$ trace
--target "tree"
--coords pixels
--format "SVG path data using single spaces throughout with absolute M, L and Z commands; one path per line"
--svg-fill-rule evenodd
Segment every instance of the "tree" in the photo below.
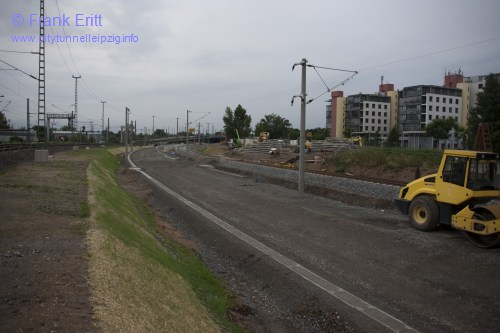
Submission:
M 457 133 L 459 127 L 455 119 L 451 117 L 447 118 L 443 118 L 435 119 L 426 126 L 426 135 L 438 140 L 447 140 L 449 137 L 450 131 L 454 129 Z
M 225 114 L 223 118 L 225 132 L 227 137 L 232 138 L 237 138 L 236 131 L 238 131 L 240 137 L 245 137 L 250 135 L 252 131 L 251 124 L 251 116 L 247 115 L 245 109 L 239 104 L 233 112 L 230 107 L 226 107 Z
M 469 128 L 461 126 L 458 129 L 457 134 L 457 138 L 461 141 L 463 150 L 464 149 L 467 149 L 468 141 L 469 143 L 470 133 Z
M 382 141 L 381 135 L 379 130 L 377 128 L 377 131 L 373 134 L 370 137 L 369 144 L 377 147 L 381 145 Z
M 293 128 L 289 130 L 288 138 L 291 140 L 295 140 L 299 139 L 300 135 L 300 129 L 294 128 Z
M 399 147 L 400 145 L 400 140 L 399 131 L 397 127 L 398 126 L 394 126 L 390 131 L 388 135 L 386 145 L 389 147 Z
M 311 130 L 306 130 L 306 133 L 312 133 L 312 135 L 311 139 L 314 140 L 324 140 L 329 136 L 329 132 L 328 129 L 324 128 L 321 128 L 317 127 L 319 128 L 309 129 Z
M 164 129 L 156 129 L 153 134 L 154 137 L 157 138 L 161 138 L 166 137 L 166 133 Z
M 343 131 L 343 134 L 344 138 L 349 138 L 347 139 L 351 138 L 352 134 L 352 128 L 348 127 Z
M 61 129 L 63 131 L 76 131 L 76 130 L 74 126 L 66 125 L 64 126 L 62 126 Z
M 470 134 L 469 139 L 469 145 L 472 146 L 472 142 L 475 138 L 480 122 L 486 123 L 489 125 L 492 141 L 493 148 L 495 152 L 500 152 L 500 82 L 492 73 L 486 77 L 483 91 L 478 93 L 476 105 L 470 113 L 468 126 Z
M 3 112 L 0 112 L 0 129 L 10 129 L 9 123 Z
M 287 138 L 289 134 L 291 127 L 290 121 L 280 116 L 273 113 L 269 115 L 265 115 L 255 127 L 255 134 L 258 135 L 262 132 L 270 132 L 270 138 L 278 139 L 281 138 Z

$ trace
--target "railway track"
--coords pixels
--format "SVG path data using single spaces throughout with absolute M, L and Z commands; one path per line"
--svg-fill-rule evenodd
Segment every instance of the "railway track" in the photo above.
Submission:
M 21 144 L 0 144 L 0 152 L 12 151 L 23 150 L 35 148 L 38 146 L 35 144 L 23 144 L 19 143 Z
M 394 180 L 372 177 L 368 177 L 360 175 L 352 175 L 340 173 L 335 173 L 323 171 L 308 170 L 305 172 L 309 173 L 322 175 L 334 177 L 350 179 L 371 182 L 381 184 L 394 186 L 399 187 L 407 186 L 407 182 L 405 182 Z M 263 164 L 257 162 L 243 161 L 238 161 L 244 163 L 257 165 L 271 167 L 279 169 L 294 170 L 298 171 L 298 168 L 294 167 L 293 168 L 282 165 L 278 165 L 274 164 L 273 165 Z

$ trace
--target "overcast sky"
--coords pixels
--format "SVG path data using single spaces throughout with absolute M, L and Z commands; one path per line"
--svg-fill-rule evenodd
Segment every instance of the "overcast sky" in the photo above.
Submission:
M 360 1 L 311 0 L 307 1 L 285 0 L 141 0 L 45 0 L 46 16 L 64 18 L 52 20 L 53 27 L 46 26 L 46 35 L 107 36 L 128 37 L 130 42 L 114 43 L 87 42 L 46 43 L 46 112 L 60 113 L 73 111 L 75 75 L 81 75 L 78 91 L 78 112 L 79 126 L 93 124 L 95 130 L 100 130 L 102 114 L 101 101 L 105 101 L 105 119 L 110 118 L 111 130 L 116 131 L 124 122 L 124 107 L 129 107 L 139 129 L 151 131 L 154 115 L 154 126 L 174 133 L 179 119 L 179 127 L 185 127 L 187 109 L 192 111 L 189 121 L 200 122 L 204 133 L 208 125 L 219 131 L 223 126 L 222 117 L 227 106 L 234 110 L 239 103 L 248 111 L 254 127 L 266 114 L 274 113 L 289 120 L 295 128 L 299 127 L 300 101 L 290 104 L 293 95 L 300 94 L 301 69 L 291 67 L 305 57 L 311 65 L 359 71 L 357 75 L 336 90 L 343 90 L 345 95 L 376 92 L 383 75 L 385 83 L 394 83 L 397 90 L 407 86 L 423 84 L 442 85 L 445 71 L 455 72 L 461 69 L 466 77 L 500 72 L 500 0 L 431 0 L 409 1 L 398 0 Z M 38 56 L 27 53 L 13 53 L 4 51 L 38 51 L 38 43 L 12 42 L 16 35 L 38 35 L 39 0 L 0 0 L 0 59 L 31 75 L 38 76 Z M 32 113 L 37 111 L 37 81 L 0 61 L 0 111 L 11 101 L 4 113 L 14 126 L 26 126 L 26 99 L 30 98 Z M 307 105 L 306 128 L 325 127 L 325 101 L 330 97 L 327 93 Z M 307 98 L 319 96 L 327 89 L 313 68 L 307 68 Z M 329 88 L 350 76 L 348 72 L 317 69 Z M 37 115 L 31 115 L 32 126 L 37 123 Z M 67 122 L 57 121 L 59 127 Z

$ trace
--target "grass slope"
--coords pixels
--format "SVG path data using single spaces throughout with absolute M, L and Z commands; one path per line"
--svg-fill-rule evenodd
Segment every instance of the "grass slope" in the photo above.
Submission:
M 155 216 L 144 203 L 122 189 L 116 182 L 116 175 L 120 162 L 119 157 L 103 149 L 88 168 L 89 190 L 89 204 L 92 224 L 88 234 L 89 251 L 93 300 L 100 327 L 106 332 L 165 332 L 218 332 L 221 327 L 234 332 L 242 331 L 240 327 L 232 323 L 227 317 L 227 309 L 234 305 L 221 282 L 213 277 L 205 266 L 188 250 L 169 239 L 162 239 L 161 243 L 155 236 Z

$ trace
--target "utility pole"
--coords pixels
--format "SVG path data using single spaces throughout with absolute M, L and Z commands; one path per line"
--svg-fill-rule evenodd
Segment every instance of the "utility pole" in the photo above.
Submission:
M 300 97 L 301 101 L 300 126 L 299 151 L 299 172 L 298 187 L 298 191 L 302 193 L 304 192 L 305 184 L 305 125 L 306 103 L 306 71 L 307 61 L 304 57 L 301 62 L 293 65 L 292 70 L 298 65 L 302 66 L 301 90 L 301 94 L 293 97 Z M 293 98 L 292 100 L 292 106 L 293 104 Z
M 38 21 L 40 25 L 39 28 L 39 64 L 38 87 L 38 124 L 39 128 L 43 126 L 47 127 L 47 135 L 44 141 L 48 142 L 48 124 L 46 124 L 45 99 L 45 35 L 44 30 L 45 26 L 43 18 Z M 44 0 L 40 0 L 40 19 L 45 17 L 44 4 Z
M 79 131 L 78 124 L 78 104 L 77 91 L 78 91 L 77 87 L 78 87 L 77 83 L 79 78 L 81 78 L 81 75 L 79 76 L 72 75 L 72 76 L 75 80 L 75 102 L 74 121 L 74 125 L 77 130 L 78 131 Z
M 201 133 L 200 131 L 201 123 L 198 123 L 198 144 L 201 145 Z
M 299 151 L 299 167 L 298 192 L 304 192 L 305 186 L 305 146 L 306 140 L 305 131 L 306 109 L 306 104 L 307 104 L 313 101 L 317 98 L 337 87 L 344 84 L 358 74 L 358 71 L 324 67 L 317 66 L 309 64 L 307 60 L 304 57 L 301 62 L 293 65 L 292 72 L 297 65 L 302 66 L 301 89 L 301 94 L 292 97 L 292 106 L 295 97 L 301 97 L 301 103 L 300 126 Z M 316 97 L 306 101 L 307 94 L 306 91 L 306 67 L 310 67 L 314 68 L 316 72 L 327 88 L 326 91 Z M 323 79 L 315 68 L 318 68 L 336 71 L 349 72 L 351 75 L 333 87 L 328 87 Z
M 125 109 L 125 139 L 124 137 L 125 145 L 125 153 L 127 156 L 128 152 L 128 144 L 129 126 L 128 119 L 130 110 L 129 109 L 127 106 Z
M 109 124 L 109 120 L 110 121 L 108 117 L 107 119 L 107 123 L 106 138 L 106 144 L 108 144 L 109 140 L 109 126 L 110 128 Z
M 189 152 L 189 112 L 191 111 L 187 110 L 186 131 L 186 160 L 188 160 Z
M 152 139 L 154 139 L 155 128 L 154 124 L 155 116 L 152 116 L 153 120 L 152 133 Z
M 176 133 L 176 137 L 178 137 L 179 129 L 179 118 L 176 118 L 177 122 Z
M 29 102 L 29 98 L 27 98 L 27 141 L 30 142 L 31 142 L 30 131 L 30 111 Z
M 101 101 L 102 105 L 102 124 L 101 135 L 104 136 L 104 118 L 105 120 L 104 111 L 104 104 L 107 102 L 105 101 Z

